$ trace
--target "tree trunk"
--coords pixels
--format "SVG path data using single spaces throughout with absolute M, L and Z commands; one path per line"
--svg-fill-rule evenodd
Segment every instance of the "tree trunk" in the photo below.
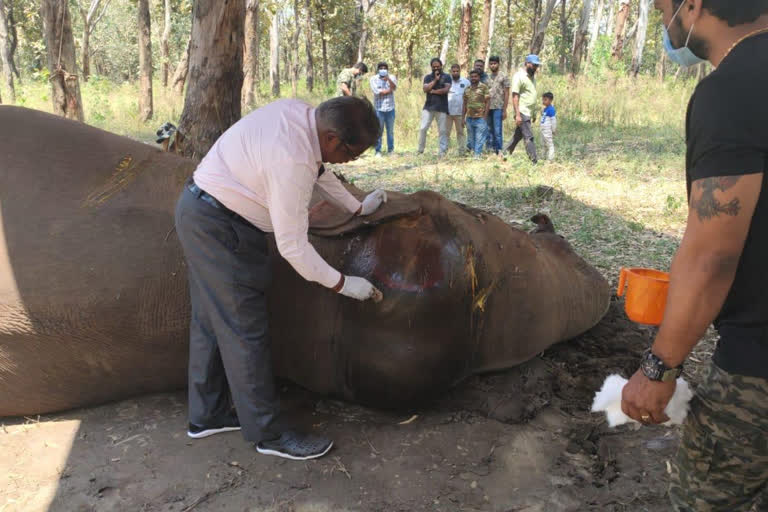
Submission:
M 506 65 L 507 75 L 511 75 L 513 63 L 513 52 L 514 40 L 512 26 L 512 21 L 511 8 L 512 0 L 507 0 L 506 24 L 507 32 L 507 60 Z
M 584 0 L 581 12 L 579 23 L 576 29 L 574 40 L 573 51 L 571 66 L 571 74 L 576 75 L 579 73 L 585 47 L 589 33 L 589 24 L 592 7 L 592 0 Z
M 489 30 L 489 39 L 488 46 L 485 59 L 485 67 L 488 68 L 489 63 L 489 59 L 493 52 L 492 46 L 495 29 L 496 5 L 496 0 L 492 0 L 490 21 Z
M 312 27 L 311 4 L 311 0 L 305 0 L 306 18 L 306 23 L 305 27 L 306 33 L 305 39 L 306 43 L 307 65 L 306 74 L 306 83 L 308 92 L 313 92 L 314 80 L 314 65 L 312 51 Z
M 247 0 L 246 6 L 245 25 L 244 72 L 244 79 L 242 95 L 242 109 L 245 110 L 253 106 L 256 100 L 254 91 L 258 80 L 258 75 L 259 25 L 259 0 Z
M 153 114 L 152 82 L 153 72 L 152 66 L 150 12 L 149 11 L 149 0 L 139 0 L 138 5 L 139 53 L 140 86 L 139 107 L 140 121 L 145 122 L 152 118 Z
M 189 63 L 189 58 L 191 43 L 191 37 L 187 43 L 185 52 L 183 53 L 174 73 L 172 80 L 172 86 L 174 91 L 179 95 L 183 93 L 184 88 L 188 73 Z
M 10 60 L 13 71 L 16 77 L 20 84 L 21 82 L 20 74 L 15 63 L 15 55 L 18 44 L 18 35 L 14 16 L 13 3 L 9 2 L 7 6 L 7 20 L 9 28 L 10 44 L 10 52 L 11 58 Z
M 566 7 L 566 0 L 561 0 L 560 5 L 560 16 L 559 23 L 560 21 L 561 42 L 559 50 L 560 55 L 559 58 L 559 71 L 562 75 L 566 73 L 567 59 L 567 49 L 569 49 L 568 40 L 568 19 Z
M 75 47 L 68 4 L 67 0 L 42 0 L 41 7 L 41 15 L 44 25 L 44 29 L 47 51 L 47 56 L 52 92 L 53 113 L 75 120 L 83 121 L 84 116 L 78 77 L 76 73 L 76 66 Z
M 196 0 L 194 4 L 189 63 L 189 83 L 177 135 L 177 148 L 182 155 L 196 159 L 203 157 L 221 134 L 241 117 L 241 95 L 243 79 L 244 0 Z
M 598 0 L 597 7 L 596 7 L 594 24 L 591 31 L 590 36 L 589 44 L 586 55 L 585 72 L 588 70 L 591 63 L 593 53 L 598 39 L 604 6 L 604 0 Z
M 84 82 L 87 82 L 90 76 L 90 26 L 87 19 L 87 15 L 82 8 L 81 12 L 83 20 L 83 29 L 81 55 L 82 78 Z
M 171 29 L 171 0 L 164 0 L 164 29 L 161 38 L 161 58 L 162 62 L 161 71 L 161 80 L 163 88 L 168 86 L 170 61 L 169 60 L 169 40 Z
M 536 25 L 534 34 L 530 46 L 530 53 L 534 54 L 538 54 L 542 51 L 547 28 L 551 20 L 554 10 L 559 0 L 546 0 L 547 2 L 540 20 Z
M 367 46 L 368 30 L 367 17 L 376 0 L 358 0 L 358 6 L 360 29 L 360 36 L 358 45 L 357 62 L 361 62 L 364 61 L 366 46 Z
M 279 57 L 279 16 L 277 10 L 273 15 L 270 30 L 270 72 L 271 90 L 274 97 L 280 97 Z
M 615 25 L 615 20 L 616 6 L 617 0 L 607 0 L 610 6 L 607 20 L 606 21 L 606 34 L 610 39 L 613 37 Z
M 452 31 L 452 24 L 453 14 L 455 10 L 456 4 L 456 0 L 451 0 L 449 10 L 446 17 L 446 32 L 441 46 L 440 57 L 441 61 L 445 64 L 447 63 L 447 57 L 450 40 L 450 38 Z
M 614 40 L 611 52 L 612 56 L 615 60 L 619 60 L 622 56 L 624 43 L 624 34 L 626 22 L 630 14 L 631 0 L 621 0 L 621 5 L 619 11 L 616 16 L 616 20 L 614 32 Z
M 326 88 L 329 86 L 329 73 L 327 53 L 327 42 L 325 32 L 325 17 L 326 19 L 325 9 L 322 2 L 320 2 L 318 7 L 320 12 L 318 23 L 321 39 L 324 83 Z
M 631 72 L 634 77 L 638 75 L 641 66 L 645 44 L 646 44 L 647 30 L 649 19 L 650 4 L 654 0 L 640 0 L 640 11 L 638 19 L 638 26 L 635 38 L 635 42 L 631 66 Z
M 465 73 L 470 70 L 469 63 L 472 21 L 472 0 L 461 0 L 461 14 L 462 14 L 460 27 L 459 38 L 457 53 L 457 58 L 462 72 Z
M 298 88 L 299 62 L 299 39 L 300 33 L 299 10 L 299 4 L 298 0 L 294 0 L 294 13 L 295 17 L 294 30 L 292 37 L 292 73 L 291 77 L 292 87 L 292 94 L 295 99 L 298 94 L 297 86 Z
M 476 59 L 486 60 L 488 50 L 490 26 L 492 4 L 492 0 L 484 0 L 483 7 L 483 11 L 480 26 L 479 41 L 476 54 Z
M 5 0 L 0 0 L 0 63 L 2 63 L 2 68 L 4 80 L 10 96 L 10 103 L 15 103 L 15 91 L 13 73 L 13 62 L 10 43 L 8 23 L 4 4 Z
M 407 46 L 406 51 L 407 62 L 408 70 L 408 77 L 409 85 L 411 85 L 413 80 L 414 72 L 414 64 L 413 66 L 414 61 L 413 57 L 414 41 L 410 40 Z

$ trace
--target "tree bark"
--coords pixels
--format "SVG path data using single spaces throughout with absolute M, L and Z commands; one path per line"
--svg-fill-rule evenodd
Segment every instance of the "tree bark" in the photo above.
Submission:
M 608 16 L 606 22 L 606 34 L 610 39 L 613 37 L 615 25 L 615 17 L 617 0 L 607 0 L 609 3 L 609 9 Z
M 413 80 L 414 72 L 414 61 L 413 57 L 414 41 L 410 40 L 407 46 L 406 51 L 407 62 L 408 70 L 408 77 L 409 85 L 411 85 Z
M 642 62 L 643 54 L 647 36 L 647 30 L 648 26 L 650 5 L 653 0 L 640 0 L 640 10 L 638 20 L 638 26 L 635 38 L 635 42 L 631 66 L 631 72 L 634 77 L 638 76 Z
M 10 96 L 10 103 L 15 103 L 15 92 L 13 72 L 14 67 L 9 36 L 9 27 L 4 4 L 6 0 L 0 0 L 0 63 L 2 63 L 2 68 L 4 80 Z
M 631 5 L 630 6 L 631 0 L 621 0 L 621 6 L 616 16 L 616 20 L 614 32 L 614 41 L 612 47 L 611 53 L 614 60 L 618 60 L 622 57 L 624 42 L 624 34 L 626 22 L 629 16 Z
M 277 10 L 273 15 L 270 30 L 270 70 L 271 90 L 274 97 L 280 97 L 279 57 L 279 16 Z
M 492 4 L 492 0 L 484 0 L 483 9 L 480 26 L 479 40 L 476 55 L 476 59 L 486 60 L 488 51 L 490 27 Z
M 358 46 L 357 62 L 361 62 L 364 60 L 367 43 L 368 33 L 368 28 L 367 21 L 368 15 L 376 0 L 358 0 L 358 6 L 360 22 L 360 34 Z
M 513 53 L 514 39 L 512 27 L 512 14 L 511 8 L 512 0 L 507 0 L 506 24 L 507 32 L 507 61 L 506 65 L 507 75 L 511 75 L 513 63 Z
M 547 2 L 540 20 L 535 27 L 535 31 L 529 48 L 531 54 L 538 54 L 542 51 L 547 28 L 551 20 L 555 8 L 559 0 L 546 0 Z
M 172 80 L 172 86 L 174 91 L 178 94 L 182 94 L 184 89 L 188 73 L 190 48 L 191 44 L 191 37 L 187 43 L 185 52 L 183 53 L 174 73 Z
M 102 0 L 91 0 L 87 11 L 82 6 L 82 4 L 78 4 L 83 24 L 83 31 L 81 55 L 82 77 L 83 81 L 88 81 L 90 74 L 90 36 L 93 32 L 94 28 L 104 15 L 111 0 L 107 0 L 102 4 Z
M 561 42 L 559 50 L 560 55 L 559 58 L 559 72 L 565 75 L 567 63 L 567 49 L 569 49 L 568 40 L 569 33 L 568 26 L 568 18 L 566 6 L 566 0 L 561 0 L 560 5 L 560 15 L 559 17 L 561 37 Z
M 445 64 L 447 64 L 447 57 L 450 40 L 450 38 L 452 31 L 452 24 L 453 14 L 455 10 L 456 4 L 456 0 L 450 0 L 449 10 L 446 17 L 446 32 L 441 46 L 440 57 L 441 61 Z
M 67 0 L 42 0 L 41 7 L 41 16 L 43 21 L 47 52 L 47 56 L 52 92 L 53 113 L 75 120 L 83 121 L 84 117 L 82 102 L 76 65 L 75 47 L 68 4 Z
M 298 93 L 299 57 L 299 40 L 300 32 L 299 9 L 299 4 L 298 0 L 294 0 L 294 17 L 295 15 L 294 31 L 292 35 L 292 72 L 291 76 L 292 90 L 292 96 L 296 99 Z
M 496 0 L 492 0 L 490 21 L 489 30 L 489 38 L 488 47 L 486 52 L 485 63 L 485 67 L 488 68 L 489 63 L 489 59 L 493 52 L 493 40 L 495 29 L 496 5 Z
M 306 18 L 306 22 L 305 26 L 306 34 L 305 38 L 306 44 L 307 63 L 306 70 L 306 79 L 307 89 L 310 93 L 313 92 L 314 80 L 314 66 L 312 50 L 312 18 L 311 13 L 312 11 L 311 0 L 305 0 Z
M 576 76 L 579 73 L 585 47 L 589 33 L 589 24 L 592 7 L 592 0 L 584 0 L 578 25 L 576 29 L 574 40 L 573 51 L 571 66 L 571 73 Z
M 247 0 L 246 4 L 245 25 L 244 29 L 245 33 L 244 62 L 244 79 L 242 95 L 242 109 L 246 110 L 255 104 L 255 90 L 258 79 L 258 70 L 259 32 L 259 0 Z
M 19 83 L 21 83 L 21 77 L 15 62 L 15 55 L 18 44 L 18 35 L 14 16 L 13 3 L 8 3 L 7 8 L 7 20 L 9 28 L 10 45 L 11 65 L 14 73 Z
M 462 16 L 461 20 L 457 53 L 457 58 L 462 72 L 465 73 L 469 71 L 469 61 L 472 23 L 472 0 L 461 0 L 461 12 Z
M 327 89 L 329 85 L 329 73 L 327 53 L 327 43 L 325 31 L 325 22 L 326 16 L 322 0 L 318 6 L 320 14 L 318 21 L 318 26 L 320 33 L 322 50 L 323 72 L 324 83 Z
M 161 38 L 161 58 L 162 62 L 161 71 L 161 80 L 163 88 L 168 86 L 170 62 L 169 61 L 169 40 L 171 29 L 171 0 L 164 0 L 164 29 Z
M 597 7 L 596 7 L 594 24 L 591 30 L 589 44 L 586 54 L 585 72 L 588 70 L 591 63 L 593 53 L 598 39 L 601 21 L 604 8 L 604 0 L 598 0 Z
M 194 4 L 189 63 L 189 83 L 177 135 L 177 149 L 182 155 L 196 159 L 203 157 L 222 133 L 241 117 L 241 95 L 243 79 L 244 0 L 196 0 Z
M 152 63 L 151 40 L 151 25 L 149 7 L 149 0 L 139 0 L 138 4 L 139 52 L 139 67 L 140 77 L 139 108 L 140 120 L 145 122 L 152 118 L 153 114 L 152 81 L 153 74 Z

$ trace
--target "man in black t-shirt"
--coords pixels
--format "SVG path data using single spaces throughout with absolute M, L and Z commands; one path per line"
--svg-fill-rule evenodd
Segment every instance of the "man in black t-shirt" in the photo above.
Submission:
M 715 324 L 720 336 L 708 373 L 696 391 L 671 476 L 670 498 L 677 511 L 749 511 L 768 484 L 768 181 L 763 177 L 768 164 L 768 103 L 762 100 L 768 90 L 768 0 L 655 0 L 656 8 L 662 12 L 666 49 L 672 61 L 688 66 L 706 59 L 717 69 L 699 83 L 688 107 L 686 175 L 689 200 L 688 224 L 681 244 L 671 266 L 671 279 L 664 320 L 651 349 L 644 357 L 640 368 L 623 390 L 622 408 L 626 414 L 643 423 L 661 423 L 667 419 L 663 412 L 671 397 L 683 362 L 711 323 Z
M 442 157 L 448 149 L 448 132 L 447 127 L 448 105 L 448 93 L 451 87 L 451 77 L 442 72 L 442 61 L 438 58 L 433 58 L 431 62 L 432 73 L 425 75 L 423 82 L 423 90 L 426 95 L 426 99 L 421 116 L 418 144 L 418 153 L 422 154 L 425 148 L 426 136 L 433 119 L 437 120 L 439 132 L 439 153 Z

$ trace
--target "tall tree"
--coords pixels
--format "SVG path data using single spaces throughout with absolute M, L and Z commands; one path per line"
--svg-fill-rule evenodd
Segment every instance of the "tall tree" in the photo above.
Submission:
M 622 55 L 624 43 L 624 34 L 626 26 L 626 22 L 630 14 L 631 0 L 620 0 L 620 8 L 616 16 L 616 20 L 614 32 L 614 40 L 611 51 L 612 56 L 615 60 L 619 60 Z
M 78 5 L 83 25 L 83 31 L 81 49 L 81 55 L 82 77 L 85 82 L 90 78 L 90 37 L 99 21 L 104 17 L 110 0 L 91 0 L 87 10 L 84 7 L 84 3 L 78 3 Z
M 631 66 L 631 73 L 635 78 L 638 74 L 642 63 L 643 54 L 646 42 L 648 24 L 649 20 L 649 12 L 651 4 L 654 0 L 640 0 L 640 10 L 637 24 L 638 26 L 635 37 L 635 42 Z
M 246 5 L 245 28 L 244 69 L 244 80 L 242 96 L 242 108 L 245 109 L 252 107 L 255 103 L 255 91 L 258 80 L 259 72 L 259 49 L 260 45 L 259 30 L 259 0 L 247 0 Z
M 592 0 L 583 0 L 583 3 L 578 25 L 574 37 L 573 52 L 571 66 L 571 73 L 575 75 L 579 73 L 580 68 L 589 32 L 589 24 L 592 7 Z
M 14 8 L 13 1 L 7 3 L 7 21 L 9 30 L 10 44 L 10 52 L 11 58 L 10 60 L 13 71 L 17 79 L 21 84 L 21 77 L 15 62 L 15 56 L 18 43 L 18 36 L 14 14 Z
M 186 48 L 177 66 L 172 79 L 172 86 L 174 91 L 178 94 L 182 94 L 184 89 L 188 73 L 190 48 L 191 44 L 191 36 L 187 43 Z
M 0 0 L 0 62 L 2 65 L 3 76 L 10 96 L 10 103 L 15 103 L 15 91 L 13 73 L 13 60 L 11 52 L 11 41 L 9 37 L 9 26 L 5 10 L 4 0 Z
M 152 118 L 153 114 L 152 79 L 153 74 L 152 63 L 151 40 L 151 26 L 149 6 L 149 0 L 139 0 L 138 4 L 139 54 L 140 87 L 139 98 L 139 109 L 140 119 L 144 122 Z
M 440 58 L 443 63 L 447 63 L 447 57 L 451 33 L 452 33 L 452 26 L 453 14 L 455 10 L 456 4 L 456 0 L 450 0 L 449 10 L 446 16 L 446 25 L 445 30 L 446 30 L 441 47 Z
M 591 30 L 589 43 L 586 58 L 585 71 L 588 70 L 597 41 L 600 29 L 604 7 L 604 0 L 598 0 L 597 6 L 595 11 L 594 22 Z
M 476 59 L 481 59 L 485 61 L 488 52 L 492 4 L 494 0 L 484 0 L 481 20 L 478 45 L 476 55 Z
M 534 32 L 529 49 L 531 54 L 539 54 L 543 48 L 547 28 L 551 20 L 555 8 L 559 0 L 546 0 L 546 4 L 543 5 L 543 11 L 537 22 L 536 17 L 538 13 L 534 12 Z M 541 5 L 541 1 L 537 3 Z
M 161 38 L 161 82 L 163 87 L 167 87 L 168 83 L 170 63 L 169 60 L 169 41 L 171 30 L 171 0 L 164 0 L 164 29 Z
M 84 117 L 82 102 L 76 65 L 75 47 L 68 4 L 67 0 L 42 0 L 40 13 L 43 21 L 48 63 L 52 93 L 53 113 L 72 119 L 83 121 Z
M 457 53 L 458 62 L 463 73 L 469 71 L 469 62 L 471 35 L 472 23 L 472 0 L 461 0 L 461 20 Z
M 307 89 L 310 93 L 313 91 L 314 81 L 314 65 L 312 51 L 312 15 L 311 0 L 305 0 L 305 8 L 306 12 L 305 25 L 306 35 L 305 39 L 306 43 L 307 65 L 306 74 L 306 79 Z
M 507 0 L 506 7 L 506 17 L 507 39 L 507 62 L 506 64 L 507 74 L 510 75 L 512 70 L 513 60 L 513 53 L 514 39 L 512 27 L 512 0 Z
M 294 98 L 299 94 L 297 90 L 298 86 L 299 64 L 299 39 L 300 33 L 299 8 L 299 4 L 298 0 L 294 0 L 294 15 L 295 17 L 294 30 L 291 41 L 292 53 L 292 65 L 291 72 L 292 94 Z
M 322 57 L 323 65 L 323 77 L 325 86 L 328 87 L 329 83 L 329 70 L 327 52 L 326 22 L 327 15 L 323 1 L 319 1 L 318 4 L 319 17 L 318 15 L 318 27 L 321 38 Z
M 487 68 L 489 64 L 489 59 L 491 55 L 492 51 L 492 47 L 495 28 L 496 6 L 496 0 L 492 0 L 492 1 L 489 30 L 489 40 L 488 47 L 486 52 L 485 63 Z
M 360 33 L 358 46 L 357 61 L 360 62 L 364 60 L 365 53 L 368 35 L 368 27 L 367 18 L 376 1 L 377 0 L 358 0 L 358 5 L 357 14 Z
M 200 158 L 205 155 L 219 136 L 241 117 L 241 94 L 243 79 L 244 0 L 196 0 L 194 4 L 189 61 L 189 83 L 177 135 L 177 148 L 181 154 L 194 158 Z
M 270 76 L 272 95 L 276 97 L 280 96 L 279 58 L 279 14 L 276 8 L 272 18 L 270 32 Z

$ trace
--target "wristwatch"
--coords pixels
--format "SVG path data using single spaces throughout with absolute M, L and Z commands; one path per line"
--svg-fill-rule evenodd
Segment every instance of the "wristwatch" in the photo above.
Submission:
M 676 380 L 683 373 L 683 366 L 682 364 L 674 368 L 667 367 L 661 359 L 654 354 L 653 354 L 649 348 L 645 353 L 641 361 L 640 368 L 645 376 L 652 381 L 667 382 Z

